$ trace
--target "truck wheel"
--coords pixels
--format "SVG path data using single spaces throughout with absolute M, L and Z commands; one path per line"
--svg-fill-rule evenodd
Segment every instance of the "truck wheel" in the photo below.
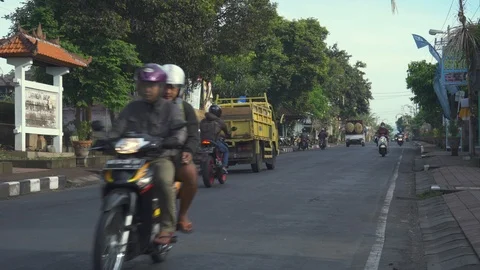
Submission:
M 271 163 L 267 162 L 265 163 L 268 170 L 274 170 L 276 165 L 276 161 L 277 153 L 275 146 L 272 149 L 272 156 L 273 156 L 270 162 Z
M 260 172 L 261 168 L 262 160 L 262 155 L 260 154 L 256 154 L 255 159 L 255 163 L 251 164 L 252 171 L 255 173 L 256 173 Z

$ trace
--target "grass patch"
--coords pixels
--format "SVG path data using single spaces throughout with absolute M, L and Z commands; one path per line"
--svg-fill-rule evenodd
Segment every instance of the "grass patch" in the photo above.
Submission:
M 444 192 L 436 190 L 429 190 L 417 195 L 418 198 L 422 200 L 439 196 L 444 195 Z

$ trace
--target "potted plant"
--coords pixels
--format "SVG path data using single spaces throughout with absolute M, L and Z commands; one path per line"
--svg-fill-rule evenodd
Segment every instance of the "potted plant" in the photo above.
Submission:
M 91 135 L 92 135 L 91 127 L 89 122 L 87 121 L 82 121 L 76 128 L 76 135 L 79 139 L 75 141 L 71 141 L 74 148 L 75 155 L 78 157 L 83 158 L 87 157 L 89 153 L 89 149 L 92 145 Z
M 452 156 L 458 156 L 458 150 L 460 142 L 459 133 L 459 126 L 456 120 L 453 120 L 449 122 L 449 126 L 448 128 L 450 135 L 449 139 L 448 139 L 452 154 Z

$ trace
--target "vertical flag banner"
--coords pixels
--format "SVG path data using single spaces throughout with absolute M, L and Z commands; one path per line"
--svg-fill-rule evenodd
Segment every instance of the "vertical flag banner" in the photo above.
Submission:
M 412 33 L 412 35 L 418 49 L 428 46 L 429 47 L 429 51 L 439 64 L 435 75 L 433 86 L 439 102 L 443 110 L 444 115 L 446 119 L 451 119 L 451 113 L 448 101 L 447 91 L 444 84 L 441 82 L 443 81 L 442 74 L 442 59 L 439 54 L 431 44 L 421 36 Z

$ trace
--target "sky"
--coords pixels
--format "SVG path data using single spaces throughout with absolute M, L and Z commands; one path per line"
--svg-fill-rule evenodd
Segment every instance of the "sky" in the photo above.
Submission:
M 352 55 L 352 63 L 358 60 L 366 62 L 365 76 L 372 84 L 372 92 L 374 99 L 370 103 L 371 111 L 381 120 L 394 126 L 395 120 L 403 113 L 410 113 L 410 109 L 404 105 L 413 105 L 409 98 L 413 96 L 406 86 L 405 78 L 408 65 L 411 61 L 422 61 L 435 62 L 426 47 L 417 50 L 412 34 L 421 35 L 433 44 L 435 37 L 428 34 L 429 29 L 446 30 L 448 25 L 457 25 L 458 0 L 397 0 L 398 13 L 392 14 L 389 0 L 277 0 L 278 8 L 278 13 L 288 19 L 296 19 L 312 17 L 318 19 L 321 25 L 327 28 L 330 34 L 327 39 L 327 45 L 338 44 L 339 48 L 345 50 Z M 468 0 L 465 9 L 467 17 L 476 21 L 480 16 L 480 0 Z M 21 0 L 6 0 L 0 3 L 0 17 L 12 12 L 15 8 L 21 6 Z M 7 36 L 10 22 L 4 19 L 0 19 L 0 36 Z M 0 59 L 0 72 L 9 72 L 13 67 L 6 64 L 6 59 Z

